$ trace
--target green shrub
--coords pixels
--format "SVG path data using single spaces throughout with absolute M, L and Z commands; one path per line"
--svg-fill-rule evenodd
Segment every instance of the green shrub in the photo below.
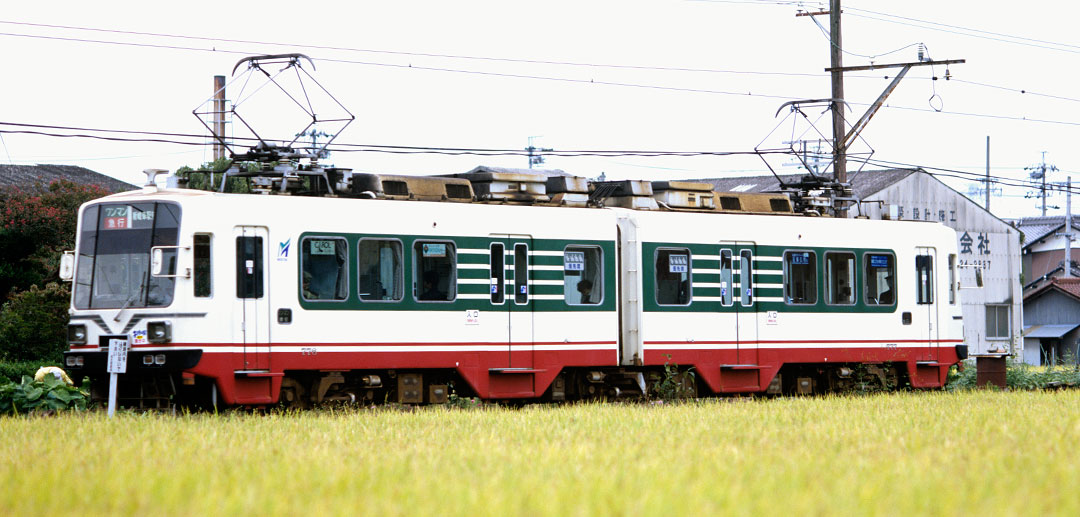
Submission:
M 20 383 L 8 383 L 0 386 L 0 414 L 13 414 L 26 413 L 37 410 L 51 410 L 56 411 L 70 409 L 85 410 L 89 399 L 88 392 L 69 386 L 63 381 L 52 375 L 45 375 L 42 381 L 36 381 L 30 376 L 23 376 Z
M 44 289 L 32 285 L 29 290 L 17 293 L 9 298 L 0 309 L 0 359 L 13 362 L 36 361 L 59 362 L 67 345 L 66 330 L 70 293 L 66 284 L 48 283 Z
M 1062 386 L 1080 386 L 1080 369 L 1074 366 L 1033 366 L 1010 358 L 1007 362 L 1006 377 L 1006 385 L 1007 389 L 1024 390 L 1031 390 Z M 948 389 L 955 390 L 976 388 L 977 370 L 975 360 L 969 360 L 965 362 L 966 369 L 962 372 L 950 371 Z

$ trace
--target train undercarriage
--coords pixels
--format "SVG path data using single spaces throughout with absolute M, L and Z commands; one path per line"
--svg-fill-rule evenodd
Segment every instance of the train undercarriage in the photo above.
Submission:
M 884 363 L 788 364 L 781 366 L 764 390 L 714 393 L 692 368 L 674 366 L 626 368 L 563 368 L 540 398 L 491 399 L 511 404 L 539 402 L 554 403 L 593 400 L 621 401 L 664 400 L 722 396 L 793 396 L 890 391 L 910 388 L 909 378 L 904 363 Z M 327 405 L 430 405 L 480 401 L 477 393 L 456 371 L 440 369 L 418 370 L 389 370 L 309 371 L 285 371 L 282 381 L 277 407 L 307 409 Z M 172 373 L 163 375 L 122 375 L 118 387 L 118 402 L 121 407 L 144 410 L 168 410 L 182 408 L 211 410 L 224 404 L 213 378 L 182 373 Z M 94 401 L 105 402 L 108 391 L 108 377 L 92 382 L 91 396 Z

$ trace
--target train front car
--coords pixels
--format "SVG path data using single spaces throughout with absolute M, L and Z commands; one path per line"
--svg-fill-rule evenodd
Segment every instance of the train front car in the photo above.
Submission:
M 173 346 L 174 321 L 200 315 L 176 310 L 182 305 L 177 288 L 177 280 L 190 277 L 190 269 L 178 275 L 177 264 L 183 208 L 176 198 L 148 189 L 109 196 L 86 204 L 80 210 L 68 338 L 70 349 L 65 355 L 65 365 L 76 379 L 87 375 L 92 381 L 93 399 L 102 400 L 108 389 L 107 359 L 110 342 L 119 340 L 129 351 L 125 374 L 120 376 L 119 399 L 126 407 L 171 408 L 185 387 L 193 392 L 194 376 L 182 374 L 199 364 L 203 353 L 200 347 Z

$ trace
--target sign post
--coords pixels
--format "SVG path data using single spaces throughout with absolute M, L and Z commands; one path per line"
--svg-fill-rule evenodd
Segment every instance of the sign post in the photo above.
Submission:
M 130 346 L 127 338 L 109 339 L 109 348 L 107 362 L 107 370 L 110 374 L 109 396 L 108 403 L 108 417 L 113 417 L 115 412 L 118 374 L 122 373 L 126 373 L 126 368 L 128 352 Z

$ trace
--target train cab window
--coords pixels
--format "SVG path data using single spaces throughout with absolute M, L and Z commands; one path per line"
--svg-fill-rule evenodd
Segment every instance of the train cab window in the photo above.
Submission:
M 420 302 L 444 302 L 456 300 L 456 249 L 454 243 L 445 241 L 415 241 L 413 255 L 415 267 L 414 284 L 414 297 Z
M 504 303 L 505 297 L 505 248 L 503 243 L 492 243 L 490 247 L 490 261 L 489 274 L 490 282 L 489 286 L 491 303 L 496 305 Z
M 348 295 L 347 257 L 348 251 L 345 239 L 330 237 L 305 237 L 301 242 L 301 265 L 302 283 L 301 288 L 303 299 L 313 301 L 322 301 L 345 300 Z
M 195 234 L 193 241 L 193 284 L 195 297 L 210 297 L 212 292 L 211 245 L 211 236 L 208 234 Z
M 916 255 L 916 279 L 917 283 L 916 300 L 916 304 L 933 304 L 933 255 Z
M 401 242 L 397 240 L 364 238 L 359 241 L 358 256 L 359 296 L 362 301 L 399 301 L 403 299 L 403 254 Z
M 878 253 L 866 253 L 864 257 L 864 274 L 865 304 L 870 305 L 892 305 L 896 303 L 895 280 L 895 258 L 892 254 Z
M 564 249 L 564 266 L 563 270 L 564 282 L 564 300 L 569 305 L 581 305 L 598 304 L 602 302 L 603 294 L 602 253 L 600 247 L 584 246 L 569 246 Z
M 751 306 L 753 302 L 753 259 L 751 250 L 743 250 L 740 252 L 739 283 L 740 287 L 741 303 L 742 306 Z
M 817 303 L 816 262 L 816 254 L 811 251 L 785 251 L 784 256 L 784 293 L 786 304 L 813 304 Z
M 846 252 L 827 252 L 825 256 L 826 292 L 826 303 L 832 305 L 851 305 L 855 303 L 855 254 Z
M 723 249 L 720 256 L 720 270 L 721 302 L 723 306 L 731 306 L 734 302 L 732 289 L 733 287 L 732 264 L 732 254 L 731 250 Z
M 687 305 L 691 303 L 692 286 L 691 281 L 691 255 L 690 250 L 685 248 L 669 249 L 657 249 L 654 260 L 655 268 L 655 295 L 658 305 Z

